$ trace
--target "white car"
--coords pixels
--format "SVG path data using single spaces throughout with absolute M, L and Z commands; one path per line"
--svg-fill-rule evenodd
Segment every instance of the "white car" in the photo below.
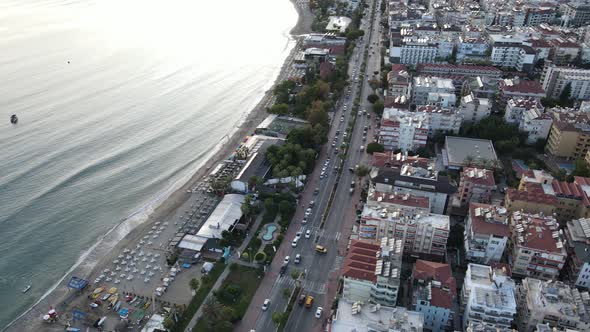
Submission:
M 311 208 L 307 208 L 306 213 L 305 211 L 305 216 L 308 217 L 311 215 L 312 211 L 312 210 Z
M 265 299 L 265 300 L 261 308 L 262 308 L 263 311 L 267 311 L 270 305 L 270 299 Z M 317 312 L 316 315 L 317 317 Z
M 307 216 L 303 218 L 301 223 L 304 224 L 308 223 L 307 222 Z
M 288 264 L 290 260 L 290 256 L 285 256 L 284 260 L 284 264 L 286 265 Z
M 308 229 L 307 231 L 306 229 L 305 238 L 309 239 L 311 235 L 311 231 Z
M 301 237 L 302 233 L 303 232 L 297 232 L 295 236 L 296 239 L 299 239 Z
M 323 308 L 322 307 L 318 307 L 315 314 L 315 317 L 319 319 L 320 318 L 321 318 L 323 310 Z
M 296 254 L 294 261 L 295 264 L 299 264 L 301 260 L 301 254 Z
M 299 238 L 296 237 L 292 242 L 292 247 L 297 247 L 298 242 Z

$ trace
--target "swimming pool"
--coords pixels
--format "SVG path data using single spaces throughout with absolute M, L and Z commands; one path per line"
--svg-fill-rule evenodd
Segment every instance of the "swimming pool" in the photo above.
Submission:
M 268 225 L 267 225 L 265 229 L 265 234 L 263 234 L 262 239 L 266 241 L 268 241 L 272 240 L 273 236 L 273 233 L 276 231 L 277 227 L 276 225 L 272 224 Z

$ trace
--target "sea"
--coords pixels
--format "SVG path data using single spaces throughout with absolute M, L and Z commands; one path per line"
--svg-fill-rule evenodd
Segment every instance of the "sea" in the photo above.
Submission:
M 182 185 L 226 140 L 271 86 L 294 43 L 288 32 L 297 22 L 297 12 L 289 0 L 236 0 L 214 1 L 191 0 L 0 0 L 0 330 L 41 298 L 112 229 L 130 216 L 146 216 L 166 195 Z M 18 125 L 9 124 L 12 113 L 19 117 Z M 21 290 L 30 283 L 33 287 L 24 295 Z

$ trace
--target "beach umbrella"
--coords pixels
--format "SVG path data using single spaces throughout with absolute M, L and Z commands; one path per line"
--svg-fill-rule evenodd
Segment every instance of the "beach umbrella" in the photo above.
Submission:
M 126 274 L 122 273 L 119 277 L 121 278 L 125 278 Z
M 146 272 L 146 270 L 143 270 L 139 273 L 142 275 L 144 275 Z

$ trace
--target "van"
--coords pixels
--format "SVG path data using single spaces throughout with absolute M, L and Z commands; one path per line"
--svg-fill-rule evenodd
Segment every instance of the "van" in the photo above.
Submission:
M 327 253 L 327 248 L 324 248 L 326 247 L 320 245 L 316 245 L 315 250 L 320 253 Z
M 308 308 L 312 307 L 314 298 L 311 296 L 309 294 L 306 298 L 305 303 L 305 307 Z

